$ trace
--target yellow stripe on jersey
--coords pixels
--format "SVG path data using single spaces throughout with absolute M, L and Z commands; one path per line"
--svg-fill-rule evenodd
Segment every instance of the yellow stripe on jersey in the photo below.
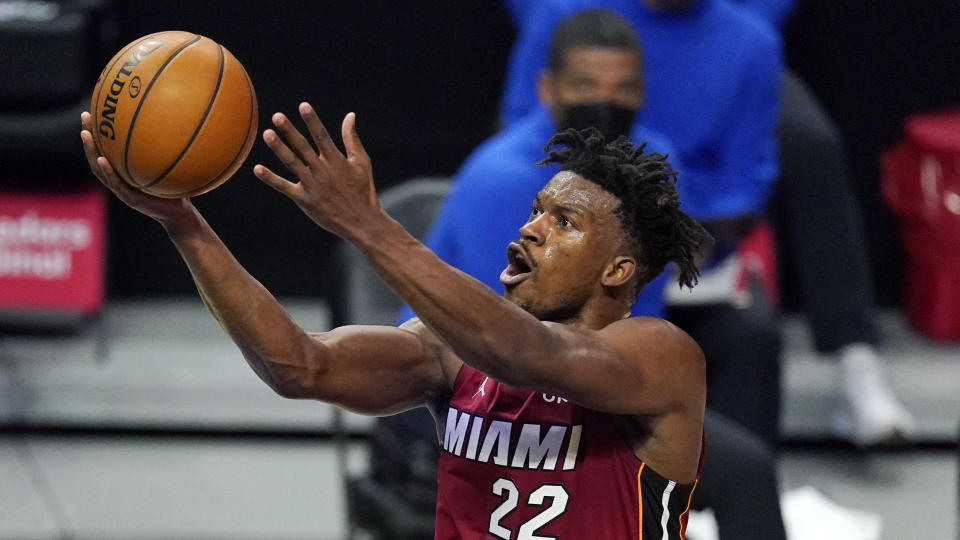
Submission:
M 638 496 L 639 508 L 638 530 L 639 532 L 639 540 L 643 540 L 643 503 L 642 482 L 641 477 L 643 470 L 645 466 L 645 463 L 642 463 L 637 475 Z
M 685 529 L 683 525 L 683 517 L 688 514 L 691 505 L 692 499 L 693 494 L 698 484 L 699 478 L 695 479 L 695 480 L 688 497 L 688 502 L 684 511 L 678 518 L 680 537 L 681 540 L 685 540 Z

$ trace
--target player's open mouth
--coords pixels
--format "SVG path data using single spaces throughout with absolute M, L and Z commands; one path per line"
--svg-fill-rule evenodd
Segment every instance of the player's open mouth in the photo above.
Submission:
M 521 246 L 516 242 L 512 242 L 508 245 L 507 252 L 508 265 L 502 272 L 500 276 L 500 280 L 504 285 L 511 286 L 517 285 L 529 276 L 536 265 L 535 261 L 525 253 Z

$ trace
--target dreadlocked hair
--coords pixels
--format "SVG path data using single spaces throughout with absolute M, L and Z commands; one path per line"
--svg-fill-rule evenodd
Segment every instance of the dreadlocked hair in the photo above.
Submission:
M 591 128 L 579 131 L 571 128 L 553 135 L 543 150 L 548 156 L 537 164 L 559 163 L 562 170 L 570 171 L 596 184 L 619 199 L 620 204 L 615 213 L 628 237 L 628 245 L 640 264 L 639 287 L 648 283 L 661 273 L 668 262 L 674 262 L 679 270 L 678 285 L 691 288 L 698 282 L 699 272 L 694 259 L 701 247 L 714 241 L 703 227 L 680 209 L 680 200 L 675 186 L 677 173 L 666 160 L 667 156 L 654 152 L 644 153 L 646 142 L 635 147 L 623 135 L 608 143 L 597 129 Z

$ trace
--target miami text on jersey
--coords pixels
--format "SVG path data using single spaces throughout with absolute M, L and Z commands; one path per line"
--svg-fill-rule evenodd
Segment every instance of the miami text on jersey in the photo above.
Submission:
M 575 470 L 580 442 L 582 425 L 556 425 L 532 423 L 518 423 L 484 418 L 450 407 L 447 415 L 443 447 L 445 451 L 455 456 L 478 462 L 519 469 L 555 471 L 561 466 L 560 458 L 562 449 L 566 448 L 560 470 L 566 471 Z M 514 430 L 519 430 L 519 437 L 513 437 Z

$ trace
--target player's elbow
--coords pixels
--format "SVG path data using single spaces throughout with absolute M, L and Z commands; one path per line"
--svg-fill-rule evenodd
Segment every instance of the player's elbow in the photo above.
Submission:
M 267 382 L 268 386 L 279 396 L 286 399 L 304 399 L 308 398 L 306 389 L 303 385 L 293 384 L 289 382 L 277 383 L 279 382 Z
M 316 374 L 302 368 L 286 368 L 278 372 L 274 372 L 270 380 L 265 380 L 268 386 L 278 395 L 287 399 L 316 399 L 323 396 L 318 396 L 317 379 Z
M 325 373 L 324 363 L 320 362 L 315 354 L 311 354 L 312 340 L 305 340 L 305 346 L 293 350 L 289 350 L 276 357 L 259 355 L 254 360 L 248 356 L 248 362 L 253 366 L 258 375 L 277 395 L 289 399 L 315 399 L 320 398 L 320 385 Z

